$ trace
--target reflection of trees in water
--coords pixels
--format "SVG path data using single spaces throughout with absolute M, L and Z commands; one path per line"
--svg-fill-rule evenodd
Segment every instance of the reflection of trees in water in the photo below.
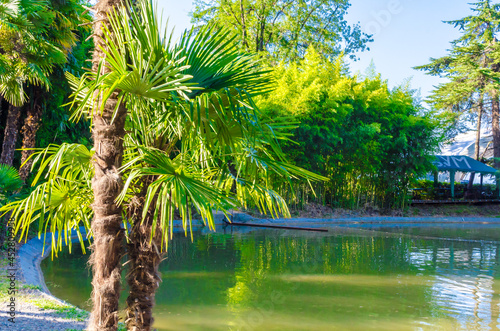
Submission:
M 499 308 L 500 300 L 500 245 L 475 242 L 429 240 L 410 237 L 359 235 L 323 235 L 303 233 L 263 230 L 244 235 L 229 235 L 218 233 L 207 235 L 195 235 L 194 244 L 182 235 L 177 236 L 169 245 L 168 256 L 161 266 L 163 280 L 157 297 L 159 308 L 163 305 L 194 306 L 222 306 L 230 309 L 226 319 L 235 325 L 247 316 L 248 312 L 267 310 L 271 316 L 304 314 L 312 318 L 328 320 L 344 315 L 358 318 L 349 312 L 351 301 L 364 307 L 369 311 L 378 313 L 380 318 L 406 318 L 441 317 L 456 319 L 462 328 L 469 330 L 497 329 L 500 322 Z M 45 262 L 44 273 L 61 273 L 59 268 L 79 268 L 74 277 L 89 277 L 84 262 L 62 253 L 62 259 Z M 283 295 L 275 300 L 270 298 L 273 292 Z M 317 307 L 325 302 L 331 306 L 327 308 Z M 386 301 L 392 304 L 391 299 L 395 305 L 384 306 Z
M 257 289 L 266 277 L 272 274 L 391 274 L 396 273 L 434 275 L 431 290 L 420 292 L 408 289 L 408 302 L 423 300 L 422 296 L 428 296 L 430 310 L 436 318 L 445 315 L 455 318 L 466 330 L 485 329 L 495 324 L 495 319 L 500 318 L 498 301 L 499 295 L 498 290 L 494 288 L 496 278 L 499 274 L 499 245 L 474 242 L 432 241 L 412 238 L 359 237 L 353 236 L 331 237 L 298 237 L 300 238 L 263 236 L 260 240 L 235 239 L 235 248 L 241 252 L 240 266 L 236 271 L 236 285 L 230 289 L 231 298 L 230 303 L 253 302 L 252 293 L 263 293 Z M 238 300 L 234 300 L 235 293 L 239 294 Z
M 498 282 L 499 269 L 498 265 L 499 253 L 499 245 L 489 244 L 478 244 L 465 246 L 452 243 L 448 247 L 436 248 L 432 251 L 433 258 L 436 262 L 436 276 L 431 290 L 433 302 L 439 307 L 441 312 L 457 320 L 464 330 L 482 330 L 497 329 L 500 325 L 499 301 Z

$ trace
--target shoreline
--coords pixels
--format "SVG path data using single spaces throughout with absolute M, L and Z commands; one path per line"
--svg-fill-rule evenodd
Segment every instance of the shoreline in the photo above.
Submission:
M 46 285 L 41 268 L 41 263 L 43 259 L 50 255 L 51 250 L 49 238 L 44 250 L 43 240 L 35 237 L 27 242 L 16 247 L 16 258 L 15 281 L 17 290 L 15 294 L 6 293 L 5 288 L 0 295 L 0 329 L 37 331 L 54 330 L 85 330 L 87 326 L 88 316 L 87 312 L 51 294 Z M 8 320 L 10 316 L 6 306 L 13 297 L 15 301 L 15 324 Z M 4 288 L 4 281 L 12 274 L 6 270 L 6 266 L 2 264 L 2 288 Z M 2 253 L 3 261 L 7 258 Z

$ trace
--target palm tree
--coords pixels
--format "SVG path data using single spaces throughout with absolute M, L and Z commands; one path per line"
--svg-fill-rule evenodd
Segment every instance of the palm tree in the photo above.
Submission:
M 54 64 L 55 67 L 62 67 L 68 63 L 68 58 L 73 56 L 74 47 L 77 45 L 79 34 L 83 40 L 89 33 L 89 28 L 86 24 L 89 20 L 89 14 L 85 15 L 82 5 L 82 0 L 50 0 L 50 9 L 54 14 L 53 18 L 48 25 L 45 33 L 47 41 L 59 48 L 65 54 L 65 60 L 63 64 Z M 35 85 L 29 90 L 30 101 L 27 105 L 26 110 L 26 115 L 21 131 L 23 136 L 22 145 L 21 166 L 19 170 L 20 177 L 25 181 L 29 175 L 31 167 L 31 162 L 30 157 L 35 147 L 36 135 L 40 125 L 46 98 L 52 97 L 40 86 Z M 53 81 L 53 74 L 48 80 Z M 81 39 L 79 43 L 84 43 Z M 84 25 L 79 27 L 82 23 Z
M 0 163 L 12 165 L 17 137 L 21 110 L 21 106 L 26 102 L 26 94 L 23 87 L 28 83 L 49 88 L 48 76 L 54 65 L 64 63 L 65 59 L 63 51 L 46 39 L 46 32 L 53 18 L 50 8 L 44 1 L 14 1 L 8 4 L 2 3 L 0 14 L 0 94 L 10 103 L 0 159 Z
M 157 268 L 163 251 L 170 240 L 174 210 L 178 209 L 187 232 L 195 210 L 207 225 L 214 227 L 212 209 L 225 211 L 252 201 L 262 209 L 274 215 L 289 213 L 283 200 L 274 192 L 267 176 L 273 172 L 288 178 L 299 176 L 314 179 L 320 178 L 285 163 L 277 143 L 280 129 L 259 121 L 258 111 L 253 105 L 251 98 L 267 90 L 270 82 L 253 57 L 238 53 L 227 33 L 206 29 L 197 34 L 187 33 L 176 48 L 171 49 L 168 37 L 159 35 L 157 20 L 150 2 L 140 0 L 133 9 L 120 8 L 109 18 L 109 27 L 103 27 L 102 49 L 106 56 L 106 63 L 100 61 L 97 72 L 88 73 L 79 79 L 67 75 L 75 88 L 76 109 L 75 116 L 94 116 L 94 135 L 97 130 L 96 118 L 106 112 L 102 104 L 111 98 L 126 101 L 122 103 L 127 120 L 123 119 L 123 140 L 112 141 L 124 149 L 124 164 L 120 169 L 117 162 L 109 169 L 103 168 L 98 143 L 91 152 L 81 145 L 51 146 L 36 154 L 35 163 L 40 165 L 34 181 L 36 187 L 29 197 L 11 204 L 1 210 L 12 210 L 17 228 L 23 236 L 33 220 L 39 220 L 40 234 L 49 230 L 53 233 L 52 244 L 55 252 L 61 248 L 69 230 L 83 223 L 88 229 L 92 217 L 94 287 L 94 310 L 90 329 L 115 328 L 121 251 L 120 245 L 123 232 L 120 227 L 123 210 L 132 226 L 129 237 L 130 272 L 127 277 L 131 289 L 127 303 L 127 324 L 130 329 L 149 330 L 153 321 L 151 313 L 158 281 Z M 90 207 L 91 186 L 96 191 L 103 188 L 107 197 L 105 208 L 113 208 L 114 214 L 102 215 L 100 198 Z M 121 105 L 108 116 L 109 122 L 116 127 Z M 96 109 L 95 95 L 100 96 L 101 108 Z M 125 186 L 119 184 L 119 175 L 124 176 Z M 120 194 L 117 199 L 111 197 L 117 189 Z M 48 173 L 42 184 L 41 173 Z M 96 293 L 107 296 L 100 300 Z M 105 216 L 106 223 L 97 218 Z
M 192 76 L 191 82 L 196 82 L 195 86 L 203 88 L 187 93 L 188 99 L 150 104 L 142 112 L 131 113 L 131 125 L 125 138 L 125 152 L 127 179 L 124 192 L 129 192 L 129 185 L 136 184 L 135 194 L 126 203 L 126 209 L 133 226 L 130 232 L 128 249 L 130 270 L 127 279 L 130 290 L 127 300 L 127 329 L 149 330 L 153 324 L 152 309 L 154 305 L 154 293 L 161 279 L 158 274 L 158 268 L 162 255 L 162 248 L 169 242 L 165 235 L 171 225 L 173 208 L 178 208 L 186 226 L 191 222 L 190 204 L 212 227 L 211 205 L 221 204 L 220 208 L 224 210 L 229 206 L 235 206 L 238 194 L 227 194 L 226 189 L 237 187 L 243 204 L 246 200 L 242 189 L 255 193 L 259 178 L 255 178 L 254 185 L 245 185 L 244 172 L 264 174 L 260 172 L 250 172 L 251 166 L 249 151 L 262 151 L 264 143 L 277 147 L 270 133 L 266 131 L 251 107 L 251 98 L 264 92 L 270 81 L 265 72 L 260 70 L 254 57 L 239 53 L 233 38 L 223 31 L 206 28 L 195 33 L 186 32 L 173 53 L 186 58 L 187 68 L 182 72 Z M 277 207 L 284 215 L 288 212 L 282 200 L 275 196 L 265 195 L 271 191 L 265 189 L 253 195 L 263 204 L 269 198 L 268 209 L 273 213 Z M 177 178 L 171 170 L 176 168 L 197 176 Z M 247 170 L 233 176 L 228 165 L 234 168 L 240 167 Z M 191 182 L 193 178 L 198 178 L 201 182 L 210 185 L 210 189 Z M 143 13 L 152 13 L 152 8 L 144 8 Z M 169 206 L 170 211 L 161 210 L 162 206 Z M 193 185 L 198 185 L 198 191 L 193 189 Z
M 192 33 L 186 34 L 177 49 L 168 54 L 168 39 L 159 35 L 157 18 L 150 3 L 140 2 L 133 10 L 123 11 L 121 17 L 112 17 L 109 23 L 115 35 L 106 34 L 104 38 L 108 51 L 106 57 L 114 73 L 127 72 L 127 62 L 147 72 L 148 68 L 158 68 L 157 62 L 185 57 L 189 67 L 182 67 L 184 75 L 179 74 L 178 81 L 191 77 L 197 89 L 183 92 L 176 99 L 171 93 L 160 96 L 150 82 L 126 84 L 121 90 L 135 96 L 126 98 L 133 128 L 127 128 L 128 134 L 124 137 L 126 155 L 132 151 L 132 155 L 142 155 L 142 157 L 126 163 L 134 168 L 130 172 L 124 192 L 128 192 L 129 185 L 133 182 L 137 193 L 126 203 L 126 211 L 133 225 L 129 240 L 130 272 L 127 276 L 130 288 L 127 311 L 128 328 L 146 330 L 152 326 L 152 308 L 158 281 L 157 270 L 161 257 L 161 240 L 165 236 L 158 233 L 157 228 L 165 235 L 171 222 L 173 208 L 179 208 L 185 224 L 190 213 L 187 209 L 189 204 L 195 204 L 199 214 L 212 224 L 211 206 L 225 199 L 221 189 L 214 192 L 214 178 L 210 178 L 211 189 L 204 187 L 199 181 L 194 185 L 191 176 L 183 177 L 176 176 L 175 169 L 185 167 L 197 173 L 196 178 L 207 178 L 207 174 L 216 173 L 208 165 L 217 161 L 226 168 L 229 161 L 235 162 L 234 155 L 245 155 L 244 148 L 249 148 L 253 140 L 272 146 L 278 151 L 275 141 L 270 134 L 272 130 L 268 127 L 268 137 L 245 102 L 251 104 L 250 92 L 253 96 L 264 92 L 269 83 L 264 72 L 260 71 L 254 58 L 239 53 L 227 33 L 216 33 L 211 29 L 202 30 L 194 38 Z M 280 212 L 287 214 L 287 208 L 279 197 L 254 181 L 252 185 L 246 184 L 243 176 L 219 170 L 218 183 L 226 185 L 229 177 L 239 189 L 241 201 L 251 192 L 258 203 L 266 205 L 272 212 L 277 205 Z M 186 167 L 186 162 L 193 159 L 193 154 L 172 152 L 178 144 L 198 152 L 196 163 L 206 167 Z M 94 87 L 82 84 L 83 80 L 76 84 L 81 95 L 82 105 L 86 104 L 85 97 L 92 93 Z M 239 158 L 255 162 L 260 155 L 256 155 Z M 154 210 L 159 206 L 170 206 L 170 212 Z M 191 187 L 176 194 L 172 194 L 180 187 Z M 224 159 L 209 154 L 210 149 L 216 154 L 224 155 Z M 282 165 L 276 165 L 277 172 L 285 172 Z M 140 91 L 137 86 L 149 86 L 148 90 Z M 237 139 L 246 141 L 246 145 L 234 143 Z M 201 157 L 210 158 L 211 162 L 200 162 Z M 174 160 L 183 157 L 182 162 L 171 163 L 174 156 Z M 254 142 L 251 151 L 257 153 L 257 146 Z M 158 121 L 147 122 L 151 115 Z M 150 102 L 150 98 L 156 98 L 160 102 Z M 174 176 L 178 182 L 174 184 L 170 176 Z M 148 60 L 142 58 L 143 54 L 149 54 Z M 228 149 L 238 147 L 237 153 Z M 217 147 L 211 140 L 220 142 Z M 131 50 L 122 46 L 130 44 Z M 172 127 L 182 128 L 173 131 Z M 248 165 L 245 169 L 254 169 Z
M 94 194 L 92 231 L 94 239 L 90 260 L 93 274 L 93 292 L 92 296 L 93 306 L 90 323 L 89 330 L 116 330 L 118 323 L 118 302 L 120 289 L 121 273 L 120 263 L 123 253 L 123 243 L 124 234 L 121 228 L 122 218 L 122 208 L 116 204 L 115 200 L 121 190 L 121 175 L 118 170 L 121 166 L 123 151 L 124 128 L 127 114 L 125 104 L 119 97 L 119 91 L 112 88 L 107 95 L 98 92 L 91 96 L 95 105 L 91 112 L 93 127 L 93 135 L 95 154 L 93 158 L 95 170 L 92 182 L 92 187 Z M 92 70 L 96 76 L 109 74 L 110 70 L 107 63 L 103 63 L 107 49 L 104 41 L 106 28 L 109 32 L 109 21 L 108 16 L 114 8 L 121 4 L 122 0 L 99 0 L 94 7 L 95 22 L 93 26 L 93 37 L 95 48 L 92 59 Z
M 0 2 L 0 95 L 10 103 L 9 107 L 0 163 L 12 165 L 21 114 L 21 108 L 27 101 L 26 85 L 30 85 L 35 92 L 35 97 L 28 108 L 27 117 L 23 130 L 25 137 L 23 148 L 33 148 L 37 129 L 39 125 L 41 110 L 40 106 L 42 89 L 48 90 L 50 86 L 49 76 L 55 66 L 60 66 L 65 63 L 69 52 L 76 41 L 75 31 L 82 18 L 83 9 L 80 5 L 80 0 L 74 0 L 61 2 L 60 0 L 42 1 L 25 0 L 19 1 Z M 24 181 L 28 174 L 29 165 L 20 170 L 21 177 Z M 23 153 L 22 164 L 29 156 L 31 151 L 27 150 Z

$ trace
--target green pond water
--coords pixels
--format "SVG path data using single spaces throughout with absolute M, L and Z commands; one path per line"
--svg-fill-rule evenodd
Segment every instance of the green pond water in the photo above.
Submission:
M 357 229 L 333 228 L 326 234 L 287 230 L 221 230 L 210 234 L 194 233 L 194 242 L 180 234 L 175 236 L 169 247 L 168 258 L 161 263 L 162 282 L 156 296 L 155 327 L 160 330 L 500 330 L 500 226 L 430 226 L 423 224 L 419 226 L 366 227 Z M 42 264 L 46 283 L 54 295 L 87 310 L 91 290 L 90 272 L 86 266 L 88 255 L 82 255 L 74 245 L 74 254 L 62 253 L 54 260 L 46 259 Z M 125 288 L 122 297 L 127 293 Z

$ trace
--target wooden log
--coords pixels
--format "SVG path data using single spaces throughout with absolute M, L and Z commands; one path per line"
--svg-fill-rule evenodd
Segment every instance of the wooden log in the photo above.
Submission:
M 287 226 L 282 226 L 267 224 L 255 224 L 247 223 L 229 222 L 225 219 L 223 219 L 224 222 L 229 225 L 233 226 L 242 226 L 261 227 L 270 228 L 283 229 L 300 230 L 307 231 L 324 232 L 328 232 L 328 229 L 318 228 L 297 227 Z

